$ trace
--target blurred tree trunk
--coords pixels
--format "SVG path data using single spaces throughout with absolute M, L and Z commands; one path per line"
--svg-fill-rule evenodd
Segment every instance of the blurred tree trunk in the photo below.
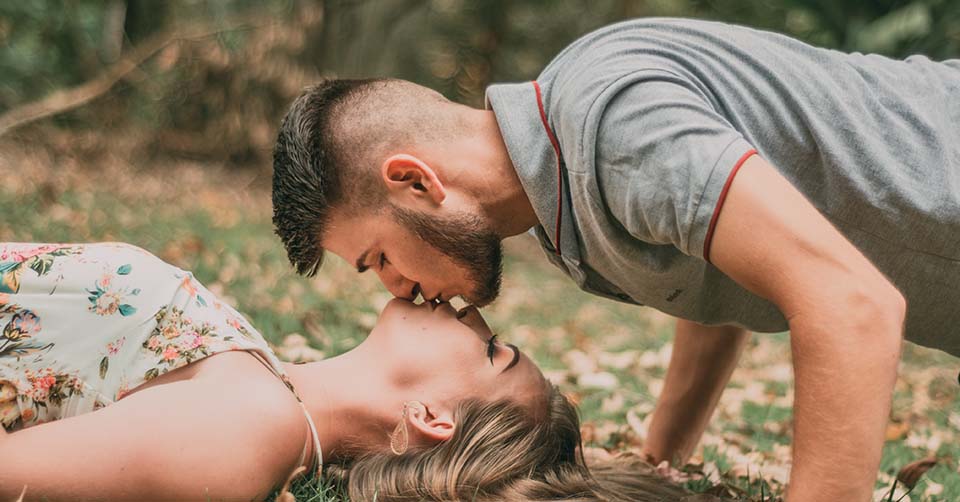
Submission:
M 135 46 L 146 38 L 165 28 L 170 14 L 170 4 L 164 1 L 142 0 L 125 0 L 126 4 L 123 28 L 126 35 L 126 41 L 128 45 Z
M 125 36 L 124 29 L 127 8 L 127 4 L 126 0 L 110 0 L 105 7 L 103 26 L 100 47 L 100 57 L 102 62 L 109 64 L 117 61 L 123 49 Z

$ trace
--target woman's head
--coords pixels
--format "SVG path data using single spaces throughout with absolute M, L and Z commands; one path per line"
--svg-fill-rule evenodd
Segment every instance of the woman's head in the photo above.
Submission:
M 521 497 L 506 497 L 508 493 L 527 490 L 544 468 L 552 470 L 560 468 L 583 474 L 576 459 L 580 437 L 576 411 L 563 396 L 550 387 L 550 412 L 546 417 L 534 418 L 527 407 L 507 400 L 488 401 L 470 399 L 460 402 L 454 414 L 457 426 L 449 439 L 430 446 L 412 448 L 400 455 L 380 452 L 368 454 L 356 459 L 348 471 L 347 484 L 352 500 L 370 500 L 375 493 L 379 501 L 450 500 L 513 500 Z
M 406 408 L 403 419 L 407 421 L 411 445 L 427 445 L 448 439 L 456 429 L 455 412 L 462 401 L 474 399 L 485 401 L 503 400 L 515 403 L 526 409 L 531 416 L 542 416 L 546 406 L 547 383 L 534 362 L 513 346 L 493 339 L 493 334 L 475 308 L 469 307 L 458 312 L 448 304 L 423 303 L 419 305 L 403 300 L 392 300 L 384 309 L 375 327 L 365 341 L 345 356 L 350 362 L 353 385 L 380 414 L 380 428 L 390 430 Z
M 414 448 L 398 455 L 390 452 L 373 452 L 359 457 L 349 464 L 327 470 L 345 484 L 351 500 L 375 500 L 383 502 L 440 501 L 536 501 L 559 500 L 649 502 L 682 499 L 688 492 L 658 477 L 648 466 L 637 460 L 623 459 L 595 467 L 594 472 L 587 468 L 582 456 L 579 421 L 576 409 L 554 386 L 548 385 L 545 416 L 531 416 L 530 408 L 508 400 L 488 401 L 473 399 L 462 401 L 454 414 L 457 427 L 449 439 L 430 446 Z
M 396 299 L 388 304 L 367 340 L 351 353 L 370 370 L 354 367 L 351 375 L 374 374 L 386 391 L 382 400 L 389 410 L 381 431 L 390 431 L 399 423 L 411 437 L 404 453 L 392 453 L 386 432 L 339 467 L 327 470 L 345 480 L 353 500 L 403 501 L 424 500 L 545 500 L 578 498 L 584 500 L 658 500 L 685 493 L 652 476 L 633 469 L 626 484 L 622 479 L 611 485 L 590 475 L 580 453 L 580 430 L 576 408 L 551 384 L 545 380 L 534 363 L 514 347 L 497 342 L 488 353 L 491 331 L 473 307 L 458 312 L 447 304 L 414 304 Z

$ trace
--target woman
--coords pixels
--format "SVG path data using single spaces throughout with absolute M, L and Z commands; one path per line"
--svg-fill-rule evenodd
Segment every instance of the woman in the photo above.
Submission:
M 607 467 L 593 480 L 578 455 L 579 427 L 575 409 L 514 346 L 498 343 L 473 307 L 456 312 L 449 304 L 390 302 L 367 339 L 352 351 L 328 360 L 298 366 L 280 362 L 245 319 L 184 272 L 135 247 L 122 244 L 58 245 L 0 244 L 0 413 L 6 433 L 0 434 L 0 500 L 11 500 L 26 489 L 26 500 L 106 499 L 245 500 L 265 498 L 302 466 L 320 474 L 324 462 L 336 464 L 329 474 L 344 481 L 353 500 L 538 500 L 577 497 L 586 500 L 675 500 L 684 493 L 651 476 Z

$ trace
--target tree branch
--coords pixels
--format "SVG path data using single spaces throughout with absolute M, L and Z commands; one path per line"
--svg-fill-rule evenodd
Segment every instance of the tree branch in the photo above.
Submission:
M 58 90 L 40 99 L 12 109 L 0 115 L 0 137 L 12 130 L 32 122 L 68 111 L 83 105 L 105 93 L 128 74 L 170 44 L 185 40 L 204 38 L 226 32 L 252 28 L 247 24 L 242 23 L 227 29 L 209 30 L 196 28 L 159 33 L 151 37 L 130 51 L 96 78 L 73 88 Z

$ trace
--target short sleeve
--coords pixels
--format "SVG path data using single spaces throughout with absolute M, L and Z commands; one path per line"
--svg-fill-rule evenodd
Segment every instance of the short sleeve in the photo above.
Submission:
M 610 94 L 600 115 L 595 148 L 595 164 L 600 192 L 609 211 L 632 236 L 647 243 L 672 245 L 685 254 L 709 260 L 709 240 L 727 188 L 736 170 L 754 151 L 750 144 L 714 107 L 698 88 L 672 76 L 668 78 L 633 79 Z

